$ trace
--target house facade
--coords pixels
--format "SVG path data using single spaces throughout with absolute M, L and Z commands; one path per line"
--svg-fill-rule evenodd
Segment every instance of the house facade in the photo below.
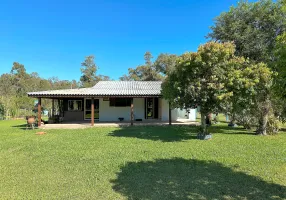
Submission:
M 29 92 L 28 97 L 38 98 L 38 115 L 40 118 L 41 106 L 41 99 L 44 98 L 52 99 L 54 107 L 54 100 L 59 107 L 61 119 L 66 122 L 85 121 L 90 121 L 92 125 L 98 121 L 101 122 L 115 122 L 120 121 L 134 123 L 137 121 L 148 121 L 152 120 L 167 121 L 171 122 L 180 118 L 187 118 L 191 120 L 195 120 L 195 113 L 193 109 L 188 111 L 184 110 L 176 109 L 171 110 L 169 106 L 169 102 L 162 97 L 161 92 L 161 81 L 99 81 L 94 87 L 88 88 L 57 90 L 34 92 Z

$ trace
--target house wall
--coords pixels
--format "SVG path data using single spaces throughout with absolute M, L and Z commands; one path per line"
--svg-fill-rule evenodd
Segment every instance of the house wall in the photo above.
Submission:
M 188 114 L 186 110 L 186 109 L 175 108 L 177 109 L 173 109 L 172 112 L 172 120 L 182 119 L 186 119 L 188 118 Z
M 161 109 L 162 109 L 161 112 L 161 120 L 164 121 L 168 121 L 169 119 L 169 104 L 167 100 L 163 99 L 161 99 L 161 104 L 162 102 Z
M 109 101 L 103 101 L 103 98 L 99 98 L 99 121 L 119 121 L 118 118 L 120 117 L 124 118 L 124 121 L 130 121 L 131 109 L 130 107 L 109 107 Z M 80 99 L 83 103 L 83 111 L 68 111 L 67 104 L 68 100 L 75 100 L 73 99 L 64 99 L 64 121 L 80 121 L 84 120 L 84 99 Z M 145 120 L 145 108 L 144 104 L 145 102 L 144 98 L 133 98 L 134 110 L 134 120 L 139 119 Z M 190 113 L 187 113 L 185 109 L 182 110 L 178 109 L 172 109 L 172 120 L 174 121 L 180 118 L 187 119 L 195 120 L 195 112 L 192 108 Z M 159 101 L 159 120 L 165 121 L 169 121 L 169 104 L 167 100 L 160 98 Z
M 188 119 L 192 121 L 195 121 L 196 119 L 196 109 L 190 109 L 190 113 L 188 113 L 186 109 L 182 109 L 176 108 L 177 109 L 172 109 L 171 113 L 172 121 L 176 121 L 178 119 Z M 162 117 L 162 121 L 168 121 L 169 119 L 169 104 L 167 100 L 163 99 L 161 99 L 162 105 L 162 112 L 161 110 Z
M 103 101 L 103 99 L 101 97 L 99 100 L 99 121 L 119 121 L 118 118 L 120 117 L 124 118 L 124 121 L 130 121 L 131 115 L 131 108 L 129 107 L 110 107 L 109 105 L 109 101 Z M 145 114 L 144 107 L 144 98 L 135 98 L 133 99 L 134 109 L 134 119 L 140 119 L 144 120 L 144 112 Z
M 189 109 L 189 110 L 177 108 L 178 109 L 173 109 L 172 112 L 172 120 L 183 119 L 189 119 L 191 121 L 196 121 L 196 109 Z

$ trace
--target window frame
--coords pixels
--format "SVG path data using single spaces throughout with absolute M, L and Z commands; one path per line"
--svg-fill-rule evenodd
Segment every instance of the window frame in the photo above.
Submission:
M 132 98 L 125 97 L 127 98 L 109 98 L 109 107 L 129 107 L 131 106 Z M 125 100 L 125 104 L 123 105 L 124 104 L 120 105 L 122 102 L 123 104 L 122 100 Z M 118 101 L 120 100 L 121 102 Z M 116 101 L 117 99 L 117 103 Z

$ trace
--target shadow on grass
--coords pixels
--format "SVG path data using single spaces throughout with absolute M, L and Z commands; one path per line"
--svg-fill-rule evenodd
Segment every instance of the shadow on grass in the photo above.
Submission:
M 251 135 L 255 135 L 255 131 L 253 130 L 248 130 L 242 127 L 230 127 L 226 125 L 228 124 L 220 124 L 218 125 L 214 125 L 210 127 L 209 126 L 209 131 L 212 133 L 230 134 L 238 134 Z
M 188 199 L 249 199 L 253 200 L 274 199 L 282 199 L 286 198 L 286 187 L 276 184 L 266 182 L 257 177 L 251 176 L 241 172 L 234 171 L 233 169 L 226 167 L 219 163 L 210 161 L 188 160 L 177 158 L 173 159 L 159 159 L 154 161 L 140 162 L 131 162 L 126 164 L 117 175 L 117 179 L 111 181 L 114 190 L 130 199 Z
M 29 130 L 33 128 L 29 127 L 27 129 L 27 124 L 22 124 L 18 125 L 15 125 L 10 127 L 17 128 L 23 130 Z M 36 127 L 35 125 L 34 129 L 38 129 L 37 125 Z
M 109 136 L 120 137 L 126 137 L 152 140 L 156 141 L 169 142 L 174 142 L 193 139 L 197 139 L 197 134 L 199 131 L 198 127 L 194 126 L 136 126 L 132 127 L 122 127 L 119 129 L 115 130 L 109 134 Z M 254 131 L 249 130 L 239 127 L 229 127 L 223 124 L 215 125 L 208 127 L 208 131 L 212 134 L 218 134 L 216 133 L 225 134 L 238 134 L 251 135 L 255 135 Z
M 118 129 L 114 131 L 109 134 L 110 136 L 119 137 L 127 137 L 152 140 L 156 141 L 169 142 L 173 142 L 187 140 L 194 139 L 198 138 L 196 137 L 198 130 L 198 128 L 194 126 L 136 126 L 132 127 L 121 127 L 121 129 Z

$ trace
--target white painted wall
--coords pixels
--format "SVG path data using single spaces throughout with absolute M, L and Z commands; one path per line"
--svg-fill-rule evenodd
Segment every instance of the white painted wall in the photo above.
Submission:
M 162 103 L 161 108 L 162 110 L 161 113 L 162 111 L 161 115 L 162 113 L 161 117 L 162 121 L 168 121 L 169 119 L 169 104 L 167 100 L 163 99 L 161 101 Z
M 99 100 L 99 121 L 119 121 L 118 119 L 119 117 L 123 117 L 125 122 L 126 121 L 130 121 L 130 111 L 131 113 L 130 107 L 110 107 L 109 105 L 109 101 L 104 101 L 101 97 Z M 139 119 L 145 120 L 144 117 L 145 113 L 144 106 L 144 98 L 135 98 L 133 99 L 134 107 L 134 120 Z M 189 119 L 194 120 L 196 119 L 194 109 L 191 109 L 191 112 L 188 114 L 185 109 L 181 110 L 179 109 L 176 109 L 172 110 L 172 120 L 176 120 L 180 118 L 183 119 L 187 119 L 189 116 Z M 161 109 L 161 120 L 164 121 L 168 121 L 169 119 L 169 104 L 167 100 L 163 99 L 161 99 L 161 105 L 159 105 L 159 113 Z
M 103 101 L 103 100 L 101 97 L 99 100 L 99 121 L 119 121 L 118 119 L 119 117 L 123 117 L 124 119 L 124 121 L 129 120 L 130 120 L 130 107 L 110 107 L 109 104 L 111 102 L 107 101 Z
M 102 97 L 101 99 L 100 97 L 99 104 L 99 121 L 119 121 L 118 119 L 119 117 L 123 117 L 124 119 L 124 121 L 130 121 L 131 109 L 130 107 L 110 107 L 109 105 L 109 101 L 103 101 Z M 140 119 L 144 120 L 144 98 L 135 98 L 133 99 L 134 107 L 134 119 Z
M 140 119 L 144 120 L 145 114 L 144 105 L 145 101 L 144 98 L 135 98 L 133 99 L 134 107 L 134 120 L 139 119 Z
M 189 109 L 189 111 L 185 110 L 187 109 L 182 109 L 176 108 L 178 109 L 173 109 L 172 112 L 172 120 L 175 120 L 173 121 L 180 119 L 188 119 L 192 121 L 196 121 L 196 109 Z

